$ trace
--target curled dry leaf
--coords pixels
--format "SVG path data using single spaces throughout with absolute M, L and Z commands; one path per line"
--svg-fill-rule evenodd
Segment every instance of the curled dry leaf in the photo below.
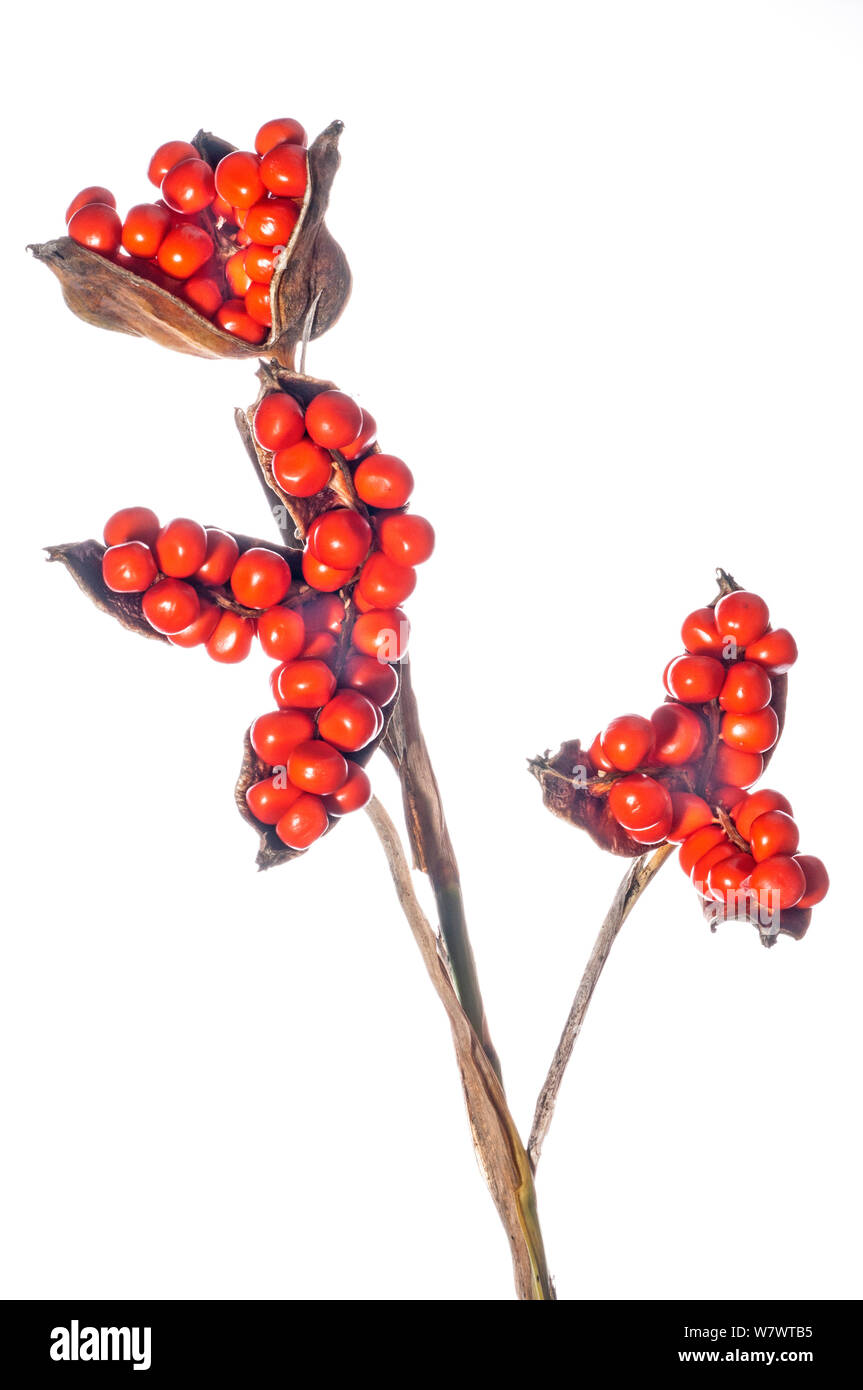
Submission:
M 255 346 L 221 330 L 180 298 L 115 261 L 81 246 L 66 236 L 27 248 L 58 277 L 67 306 L 81 319 L 96 326 L 147 338 L 175 350 L 207 358 L 269 356 L 290 367 L 311 309 L 315 305 L 310 336 L 319 338 L 338 318 L 350 294 L 351 275 L 344 253 L 333 239 L 324 222 L 332 183 L 339 165 L 338 141 L 344 126 L 336 120 L 319 135 L 309 149 L 309 181 L 300 216 L 289 243 L 277 262 L 271 293 L 273 325 L 266 343 Z M 200 132 L 193 142 L 211 167 L 235 147 L 208 133 Z M 213 223 L 211 231 L 221 259 L 236 249 Z

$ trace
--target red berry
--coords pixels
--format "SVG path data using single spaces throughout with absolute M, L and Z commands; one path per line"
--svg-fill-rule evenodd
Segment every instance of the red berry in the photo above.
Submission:
M 779 725 L 777 716 L 774 710 L 769 706 L 752 714 L 745 715 L 728 713 L 723 716 L 720 728 L 720 736 L 724 743 L 730 747 L 756 753 L 762 753 L 774 746 L 779 734 Z
M 155 552 L 159 567 L 163 574 L 175 578 L 186 578 L 191 576 L 204 564 L 207 554 L 207 536 L 203 527 L 197 522 L 188 518 L 177 518 L 163 526 L 159 532 L 155 544 Z
M 199 599 L 200 607 L 199 616 L 186 628 L 169 636 L 169 641 L 174 645 L 184 648 L 192 648 L 206 643 L 212 635 L 218 623 L 223 610 L 216 604 L 204 599 Z
M 752 824 L 749 836 L 751 854 L 758 863 L 777 855 L 794 855 L 799 845 L 799 831 L 796 823 L 789 814 L 781 810 L 773 809 L 760 814 Z
M 413 567 L 429 559 L 434 549 L 435 535 L 431 524 L 421 516 L 403 513 L 394 513 L 380 518 L 377 523 L 378 542 L 383 553 L 395 563 L 408 567 Z
M 371 607 L 392 607 L 400 605 L 412 594 L 416 584 L 416 572 L 411 568 L 395 563 L 382 553 L 378 551 L 371 554 L 365 562 L 361 571 L 358 582 L 358 590 Z
M 280 708 L 319 709 L 331 699 L 336 690 L 337 680 L 331 669 L 322 660 L 291 660 L 277 667 L 270 678 L 274 697 Z
M 703 607 L 692 612 L 684 620 L 681 630 L 681 635 L 684 647 L 688 653 L 698 655 L 711 655 L 721 658 L 723 652 L 724 640 L 717 628 L 713 608 Z
M 349 656 L 343 668 L 341 677 L 342 683 L 363 693 L 370 701 L 379 706 L 386 706 L 395 696 L 398 689 L 398 675 L 394 667 L 373 657 L 357 653 Z
M 695 831 L 686 838 L 681 847 L 679 854 L 679 863 L 684 873 L 690 877 L 696 864 L 709 850 L 727 841 L 725 833 L 720 825 L 710 824 Z
M 334 793 L 324 798 L 324 804 L 328 813 L 333 816 L 341 816 L 361 809 L 371 800 L 372 790 L 371 783 L 365 771 L 357 764 L 348 760 L 348 776 L 346 782 Z
M 738 651 L 742 652 L 745 647 L 754 642 L 766 632 L 769 621 L 769 611 L 763 599 L 751 592 L 740 590 L 726 595 L 720 599 L 715 608 L 715 619 L 717 628 L 722 636 L 735 642 Z
M 378 729 L 379 708 L 357 689 L 339 689 L 318 715 L 318 731 L 321 737 L 340 750 L 354 752 L 366 746 L 375 736 Z
M 360 458 L 376 440 L 377 426 L 375 419 L 368 411 L 361 410 L 362 423 L 358 433 L 353 439 L 344 445 L 338 447 L 344 458 L 350 461 L 354 461 Z
M 281 487 L 290 497 L 309 497 L 321 491 L 328 485 L 332 472 L 332 460 L 330 454 L 306 437 L 291 446 L 282 448 L 275 453 L 272 463 L 274 477 Z
M 301 405 L 294 397 L 284 392 L 270 392 L 262 398 L 255 411 L 253 423 L 254 435 L 259 445 L 264 449 L 274 452 L 287 449 L 299 443 L 305 434 L 304 413 Z M 327 467 L 331 467 L 331 460 L 327 454 Z
M 255 138 L 255 149 L 260 156 L 267 154 L 274 146 L 284 143 L 291 143 L 305 146 L 307 142 L 306 131 L 299 122 L 291 118 L 277 118 L 264 123 L 259 130 Z
M 353 441 L 361 430 L 363 418 L 361 409 L 351 397 L 337 390 L 327 390 L 318 394 L 307 406 L 305 418 L 306 430 L 315 443 L 331 450 L 339 450 Z
M 213 171 L 205 161 L 196 155 L 176 163 L 165 175 L 161 185 L 162 199 L 175 211 L 183 213 L 197 213 L 210 206 L 215 195 L 215 187 Z
M 150 160 L 148 171 L 148 178 L 155 186 L 160 187 L 165 176 L 176 164 L 186 159 L 199 157 L 196 147 L 190 143 L 185 141 L 173 140 L 160 145 Z
M 342 588 L 350 582 L 356 570 L 348 569 L 334 568 L 318 560 L 310 551 L 306 550 L 302 557 L 302 574 L 307 583 L 313 588 L 322 592 L 334 592 Z
M 291 586 L 291 569 L 282 556 L 271 550 L 263 547 L 252 547 L 238 558 L 231 575 L 231 588 L 238 602 L 249 608 L 268 609 L 282 602 Z
M 358 465 L 354 474 L 354 484 L 358 496 L 368 506 L 386 509 L 400 508 L 406 504 L 413 490 L 414 482 L 411 472 L 402 460 L 392 455 L 377 453 L 369 456 Z
M 328 632 L 314 632 L 309 634 L 300 654 L 305 658 L 313 658 L 322 660 L 330 663 L 337 654 L 338 650 L 338 640 L 334 635 Z
M 766 672 L 761 666 L 749 661 L 738 661 L 729 668 L 724 684 L 719 696 L 719 704 L 722 709 L 733 714 L 749 715 L 764 709 L 770 702 L 772 695 L 772 682 Z
M 305 602 L 302 607 L 302 616 L 307 632 L 320 632 L 324 631 L 335 634 L 340 632 L 346 616 L 343 601 L 334 595 L 325 594 Z
M 207 654 L 213 659 L 224 664 L 234 664 L 246 659 L 250 652 L 255 631 L 255 621 L 225 609 L 221 614 L 219 621 L 206 645 Z
M 627 833 L 630 838 L 640 844 L 649 845 L 654 845 L 665 841 L 672 822 L 672 814 L 670 806 L 664 817 L 659 821 L 641 830 L 628 830 Z
M 286 709 L 265 713 L 256 719 L 250 728 L 250 742 L 255 753 L 270 766 L 284 766 L 291 752 L 300 743 L 314 738 L 315 728 L 314 716 L 306 711 Z
M 793 811 L 790 802 L 781 794 L 771 789 L 759 789 L 758 791 L 744 795 L 733 809 L 733 819 L 740 834 L 748 841 L 754 820 L 769 811 L 780 810 L 793 817 Z
M 260 344 L 267 338 L 267 329 L 254 321 L 248 313 L 242 299 L 234 298 L 224 302 L 216 314 L 216 322 L 221 329 L 235 337 L 252 344 Z
M 213 242 L 208 233 L 201 228 L 192 224 L 182 224 L 172 228 L 166 235 L 160 244 L 157 254 L 158 265 L 167 274 L 178 280 L 185 280 L 196 274 L 210 259 L 213 253 Z
M 265 198 L 252 206 L 248 211 L 245 221 L 244 230 L 249 239 L 249 244 L 258 243 L 270 246 L 284 247 L 288 245 L 299 217 L 299 207 L 289 200 L 277 198 Z
M 739 803 L 741 799 L 741 788 L 737 786 L 721 786 L 711 788 L 711 801 L 714 806 L 718 806 L 730 813 Z
M 694 793 L 684 792 L 671 792 L 673 819 L 666 837 L 672 843 L 681 844 L 694 832 L 711 824 L 714 818 L 712 809 L 704 799 Z
M 757 864 L 746 883 L 758 900 L 762 914 L 769 916 L 798 905 L 806 890 L 806 878 L 803 870 L 792 856 L 778 855 Z
M 147 507 L 127 507 L 119 510 L 112 515 L 105 524 L 103 535 L 106 546 L 115 546 L 131 540 L 140 541 L 149 546 L 154 545 L 160 529 L 160 523 L 155 513 Z
M 712 783 L 717 786 L 735 786 L 745 789 L 753 785 L 763 773 L 763 758 L 760 753 L 732 748 L 721 742 L 717 747 L 712 773 Z
M 102 571 L 103 579 L 108 588 L 115 592 L 144 592 L 157 580 L 158 571 L 150 548 L 141 541 L 130 541 L 107 548 L 102 556 Z
M 301 794 L 298 789 L 288 782 L 284 773 L 279 773 L 251 785 L 246 792 L 246 802 L 253 816 L 264 824 L 275 825 L 297 801 Z
M 803 872 L 805 879 L 805 892 L 797 905 L 801 908 L 810 908 L 821 902 L 827 894 L 830 885 L 829 878 L 825 865 L 819 858 L 807 855 L 794 855 L 795 861 Z
M 705 852 L 696 862 L 692 869 L 691 878 L 693 884 L 702 897 L 709 897 L 708 877 L 713 867 L 736 854 L 735 846 L 725 837 L 722 841 Z
M 631 771 L 645 763 L 652 750 L 654 742 L 654 732 L 650 721 L 638 715 L 626 714 L 613 719 L 602 732 L 600 740 L 602 752 L 615 768 L 622 771 Z M 654 816 L 646 824 L 659 818 Z
M 708 895 L 713 899 L 723 901 L 740 892 L 741 886 L 751 873 L 756 863 L 750 854 L 743 852 L 737 852 L 719 859 L 708 871 L 706 884 Z
M 304 146 L 293 143 L 284 142 L 274 146 L 261 158 L 260 169 L 260 177 L 265 187 L 271 194 L 286 198 L 304 198 L 308 181 L 308 151 Z
M 325 512 L 315 518 L 308 530 L 307 545 L 310 552 L 317 560 L 333 568 L 352 571 L 362 563 L 368 553 L 373 533 L 368 521 L 357 512 L 345 506 Z
M 205 528 L 206 548 L 205 558 L 194 574 L 195 579 L 202 584 L 213 587 L 225 585 L 229 580 L 239 554 L 239 547 L 234 537 L 220 528 Z
M 150 260 L 155 257 L 160 245 L 171 225 L 171 219 L 169 211 L 150 202 L 132 206 L 122 224 L 122 245 L 129 254 Z
M 116 199 L 112 192 L 103 186 L 88 186 L 75 196 L 67 208 L 65 215 L 65 221 L 67 225 L 74 214 L 84 207 L 94 204 L 101 204 L 110 208 L 116 209 Z
M 234 297 L 238 299 L 243 298 L 250 287 L 252 282 L 245 269 L 245 251 L 239 250 L 228 257 L 224 266 L 224 272 L 229 287 Z
M 797 644 L 788 629 L 777 629 L 768 632 L 748 645 L 745 652 L 746 660 L 760 665 L 773 675 L 785 674 L 796 661 L 798 656 Z
M 302 653 L 306 642 L 306 630 L 303 618 L 298 611 L 284 606 L 269 607 L 257 620 L 257 631 L 263 650 L 267 656 L 280 661 L 293 660 Z
M 671 824 L 672 806 L 671 796 L 663 784 L 648 776 L 639 773 L 615 781 L 609 790 L 608 799 L 610 810 L 619 824 L 626 830 L 642 831 L 668 818 L 669 829 Z
M 207 276 L 192 276 L 181 285 L 180 292 L 181 296 L 204 317 L 212 318 L 223 303 L 223 295 L 217 280 Z
M 155 630 L 166 635 L 173 635 L 190 626 L 199 617 L 200 607 L 197 592 L 188 584 L 175 578 L 165 578 L 152 585 L 143 595 L 142 604 L 144 615 Z
M 322 800 L 318 795 L 301 793 L 287 812 L 281 817 L 276 825 L 276 834 L 287 846 L 296 850 L 304 850 L 324 834 L 328 827 L 328 816 Z
M 324 795 L 334 792 L 346 781 L 348 773 L 347 762 L 339 751 L 321 738 L 317 738 L 299 743 L 290 754 L 287 763 L 288 775 L 293 784 L 304 791 Z
M 73 214 L 68 224 L 68 235 L 77 243 L 98 253 L 110 255 L 117 251 L 121 243 L 122 231 L 122 223 L 115 209 L 105 204 L 94 203 L 86 205 Z
M 275 261 L 280 253 L 275 247 L 271 246 L 260 245 L 253 243 L 246 248 L 243 253 L 243 263 L 246 275 L 255 283 L 267 285 L 271 282 L 275 269 Z
M 602 735 L 597 733 L 587 752 L 587 758 L 594 771 L 611 772 L 615 771 L 614 764 L 607 758 L 602 749 L 601 739 Z
M 665 684 L 670 694 L 676 699 L 686 703 L 706 703 L 718 697 L 725 681 L 725 668 L 721 661 L 709 656 L 689 655 L 675 658 L 666 669 Z
M 247 209 L 264 197 L 266 190 L 261 178 L 259 157 L 254 153 L 242 151 L 233 151 L 222 158 L 216 167 L 214 178 L 216 192 L 228 204 L 237 209 Z
M 272 313 L 269 287 L 258 283 L 252 283 L 246 292 L 244 298 L 245 307 L 249 315 L 254 321 L 267 328 L 272 327 Z
M 400 608 L 388 610 L 375 610 L 361 615 L 356 619 L 351 636 L 353 646 L 365 654 L 389 662 L 400 660 L 408 648 L 410 626 L 407 617 Z
M 655 709 L 650 721 L 653 730 L 654 742 L 651 756 L 654 762 L 665 765 L 681 765 L 694 761 L 701 755 L 705 741 L 705 729 L 700 719 L 688 706 L 673 702 L 668 702 Z

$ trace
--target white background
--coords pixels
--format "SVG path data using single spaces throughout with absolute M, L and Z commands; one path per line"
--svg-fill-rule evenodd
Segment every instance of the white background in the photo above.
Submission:
M 785 736 L 766 781 L 791 796 L 807 850 L 827 859 L 835 886 L 804 941 L 762 951 L 754 931 L 732 926 L 711 938 L 683 875 L 669 864 L 626 927 L 595 997 L 540 1165 L 538 1200 L 561 1298 L 858 1296 L 860 919 L 858 875 L 860 382 L 863 363 L 863 5 L 853 2 L 435 4 L 427 8 L 367 2 L 275 8 L 267 36 L 230 6 L 177 4 L 153 14 L 43 4 L 13 10 L 5 124 L 6 527 L 5 916 L 2 956 L 3 1294 L 19 1296 L 509 1299 L 508 1251 L 472 1156 L 446 1024 L 398 909 L 370 823 L 359 815 L 295 865 L 256 875 L 253 838 L 231 803 L 243 729 L 269 702 L 262 654 L 236 669 L 131 637 L 93 609 L 39 547 L 98 534 L 108 512 L 134 502 L 259 534 L 269 516 L 232 425 L 231 408 L 254 397 L 251 365 L 198 361 L 83 325 L 64 309 L 56 282 L 22 247 L 61 233 L 65 203 L 85 183 L 108 183 L 123 207 L 151 196 L 145 167 L 156 144 L 207 127 L 244 146 L 266 117 L 296 114 L 313 133 L 337 116 L 347 123 L 330 221 L 354 268 L 355 293 L 341 323 L 310 351 L 309 370 L 336 380 L 377 415 L 384 447 L 408 459 L 440 542 L 413 601 L 415 680 L 461 863 L 473 939 L 514 1113 L 525 1128 L 590 944 L 624 866 L 544 811 L 524 758 L 630 709 L 651 713 L 685 612 L 709 600 L 718 563 L 763 594 L 800 641 Z M 395 810 L 395 779 L 379 757 L 375 786 Z

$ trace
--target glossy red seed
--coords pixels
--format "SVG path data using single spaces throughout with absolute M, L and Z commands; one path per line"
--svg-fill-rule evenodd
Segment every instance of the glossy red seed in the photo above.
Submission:
M 268 712 L 258 717 L 251 726 L 249 737 L 254 752 L 269 766 L 284 766 L 289 755 L 298 744 L 313 738 L 315 731 L 315 720 L 311 713 L 301 710 L 284 709 Z
M 428 560 L 434 551 L 435 535 L 432 525 L 420 515 L 401 513 L 393 513 L 379 518 L 377 522 L 377 532 L 378 544 L 385 555 L 395 563 L 408 567 L 413 567 Z
M 207 654 L 215 661 L 225 664 L 235 664 L 247 658 L 250 652 L 255 631 L 255 621 L 225 609 L 221 615 L 218 623 L 206 645 Z
M 328 813 L 333 816 L 342 816 L 359 810 L 368 804 L 372 794 L 372 787 L 368 775 L 359 765 L 348 760 L 348 777 L 344 784 L 334 793 L 324 798 L 324 804 Z
M 87 186 L 72 199 L 65 213 L 65 223 L 68 224 L 74 214 L 82 208 L 94 204 L 100 204 L 116 210 L 116 200 L 114 194 L 108 189 L 103 186 Z
M 268 286 L 272 279 L 275 269 L 275 263 L 279 253 L 275 247 L 252 243 L 243 251 L 243 263 L 245 272 L 251 281 Z
M 346 617 L 344 604 L 341 599 L 334 595 L 321 595 L 303 602 L 301 611 L 306 630 L 310 632 L 326 631 L 335 634 L 340 632 Z
M 253 428 L 256 440 L 262 448 L 274 452 L 290 448 L 302 440 L 305 432 L 304 415 L 301 403 L 286 392 L 270 392 L 262 398 L 254 413 Z
M 168 275 L 178 280 L 185 280 L 193 276 L 203 268 L 213 255 L 213 240 L 205 230 L 192 224 L 174 226 L 166 235 L 159 246 L 157 257 L 159 267 Z
M 215 314 L 216 322 L 221 329 L 235 337 L 254 345 L 262 343 L 267 338 L 267 331 L 264 326 L 255 322 L 248 313 L 243 300 L 236 298 L 225 301 Z
M 684 873 L 689 877 L 697 862 L 711 849 L 725 842 L 727 838 L 721 826 L 715 824 L 711 824 L 695 831 L 686 838 L 682 845 L 678 856 L 680 865 Z
M 814 907 L 825 898 L 829 890 L 830 882 L 827 870 L 822 860 L 814 856 L 806 855 L 795 855 L 794 860 L 803 872 L 805 879 L 805 891 L 797 906 L 804 909 Z
M 332 473 L 332 460 L 330 454 L 307 438 L 303 438 L 292 446 L 281 448 L 275 453 L 272 463 L 273 473 L 280 486 L 290 497 L 310 497 L 323 490 L 329 483 Z
M 111 255 L 120 248 L 122 233 L 122 224 L 116 211 L 106 204 L 89 204 L 74 213 L 68 224 L 67 231 L 70 238 L 86 248 L 101 254 Z
M 305 420 L 307 432 L 314 442 L 323 447 L 333 450 L 340 450 L 356 438 L 362 426 L 362 410 L 351 397 L 337 390 L 327 390 L 316 395 L 307 406 Z
M 358 589 L 370 607 L 394 607 L 403 603 L 413 592 L 416 585 L 416 572 L 411 568 L 395 563 L 380 551 L 371 554 L 363 565 L 358 582 Z
M 684 620 L 681 630 L 681 635 L 684 647 L 688 653 L 698 655 L 711 655 L 722 658 L 724 640 L 716 626 L 714 610 L 708 606 L 693 611 Z
M 236 539 L 230 534 L 219 528 L 205 528 L 206 546 L 205 559 L 195 572 L 194 576 L 197 581 L 208 586 L 215 587 L 227 584 L 239 555 L 239 549 Z
M 279 820 L 276 825 L 276 834 L 287 846 L 299 851 L 306 849 L 326 832 L 329 823 L 327 813 L 321 797 L 306 793 L 301 793 L 291 807 Z
M 337 684 L 335 675 L 325 663 L 319 660 L 295 660 L 287 662 L 275 669 L 271 677 L 271 684 L 275 700 L 280 708 L 318 709 L 327 703 L 334 693 Z
M 371 528 L 367 520 L 357 512 L 347 507 L 339 507 L 325 512 L 314 519 L 308 530 L 307 537 L 307 546 L 312 555 L 323 564 L 333 568 L 352 571 L 362 563 L 368 553 L 372 538 Z
M 262 823 L 269 825 L 275 825 L 297 801 L 302 793 L 287 780 L 285 773 L 277 773 L 250 786 L 246 792 L 246 802 L 253 816 Z
M 210 206 L 215 195 L 214 172 L 206 162 L 196 155 L 176 163 L 165 175 L 161 185 L 162 198 L 169 208 L 182 213 L 197 213 Z
M 357 435 L 350 441 L 338 448 L 346 460 L 353 461 L 359 460 L 369 450 L 376 439 L 377 433 L 377 425 L 373 416 L 365 410 L 361 409 L 362 424 Z
M 773 747 L 779 735 L 779 725 L 777 716 L 774 710 L 769 706 L 754 713 L 745 715 L 728 713 L 722 716 L 720 728 L 720 736 L 724 743 L 731 748 L 756 753 L 762 753 Z
M 409 643 L 410 625 L 406 616 L 400 608 L 389 610 L 375 610 L 357 617 L 351 636 L 353 646 L 365 654 L 390 662 L 399 660 L 405 653 Z
M 331 794 L 345 783 L 348 773 L 347 762 L 339 750 L 320 738 L 300 742 L 292 751 L 287 760 L 288 777 L 292 783 L 303 791 L 323 795 Z
M 793 857 L 778 854 L 757 864 L 746 883 L 757 898 L 762 915 L 768 916 L 797 906 L 806 892 L 806 880 L 803 870 Z
M 302 573 L 305 580 L 311 587 L 319 591 L 334 593 L 348 584 L 352 579 L 355 573 L 355 569 L 344 569 L 332 567 L 318 560 L 308 549 L 302 556 Z
M 306 191 L 308 180 L 308 152 L 306 148 L 295 143 L 284 142 L 274 146 L 261 158 L 260 169 L 260 177 L 266 189 L 272 194 L 279 197 L 302 199 Z
M 651 756 L 653 761 L 663 765 L 683 765 L 697 760 L 702 753 L 706 739 L 705 727 L 698 716 L 686 705 L 674 702 L 668 702 L 655 709 L 650 721 L 653 730 L 654 742 Z
M 280 661 L 294 660 L 302 653 L 306 642 L 306 630 L 303 618 L 297 610 L 282 606 L 268 608 L 257 620 L 257 633 L 263 649 L 267 656 Z
M 284 247 L 288 245 L 299 217 L 299 209 L 297 204 L 282 198 L 267 198 L 255 204 L 249 209 L 245 219 L 244 230 L 248 240 L 247 244 L 257 243 L 277 247 Z
M 223 157 L 216 166 L 214 178 L 216 192 L 225 203 L 239 209 L 247 209 L 264 197 L 266 190 L 260 174 L 260 159 L 255 153 L 244 151 L 232 151 Z
M 264 547 L 252 547 L 241 555 L 234 566 L 230 580 L 231 588 L 239 603 L 254 609 L 269 609 L 282 602 L 290 589 L 292 577 L 290 567 L 283 557 L 274 551 Z
M 733 810 L 733 818 L 738 831 L 744 838 L 748 839 L 754 822 L 756 818 L 771 810 L 780 810 L 793 817 L 792 805 L 780 792 L 764 788 L 742 796 Z
M 365 747 L 377 733 L 379 708 L 358 690 L 342 688 L 333 697 L 321 710 L 318 716 L 318 730 L 320 737 L 342 751 L 353 752 Z
M 664 785 L 651 777 L 639 773 L 616 780 L 609 790 L 608 799 L 609 808 L 617 821 L 624 829 L 641 831 L 660 822 L 667 817 L 669 829 L 671 824 L 672 808 L 671 796 Z
M 796 661 L 798 656 L 797 644 L 791 633 L 786 629 L 778 629 L 768 632 L 747 646 L 745 652 L 746 660 L 762 666 L 772 675 L 785 674 Z
M 260 156 L 267 154 L 274 146 L 284 143 L 291 143 L 305 146 L 307 142 L 306 131 L 300 123 L 292 118 L 275 118 L 264 123 L 260 128 L 255 138 L 255 149 Z
M 184 648 L 191 648 L 205 644 L 213 634 L 218 623 L 223 610 L 216 604 L 199 597 L 200 610 L 197 618 L 186 628 L 169 636 L 168 640 L 174 645 Z
M 756 861 L 761 862 L 775 855 L 795 855 L 799 845 L 799 831 L 795 821 L 789 814 L 781 810 L 775 809 L 762 813 L 753 821 L 749 835 L 750 843 L 750 851 Z
M 761 754 L 749 751 L 734 749 L 723 743 L 718 744 L 712 772 L 712 780 L 715 786 L 735 786 L 746 789 L 754 784 L 763 773 L 763 758 Z
M 198 151 L 194 145 L 185 141 L 175 140 L 166 142 L 158 147 L 150 161 L 148 169 L 148 178 L 156 187 L 160 187 L 166 174 L 182 160 L 199 157 Z
M 145 617 L 155 630 L 166 635 L 175 634 L 190 626 L 199 616 L 200 606 L 197 592 L 188 584 L 175 578 L 165 578 L 152 585 L 143 595 L 142 606 Z
M 207 551 L 207 537 L 204 528 L 193 519 L 181 517 L 172 520 L 161 528 L 155 541 L 155 553 L 159 568 L 165 575 L 175 578 L 189 578 L 205 563 Z
M 766 632 L 769 621 L 769 611 L 765 602 L 760 596 L 745 590 L 739 590 L 726 595 L 720 599 L 715 608 L 715 619 L 717 628 L 723 637 L 733 639 L 739 652 L 762 636 Z
M 272 327 L 272 314 L 269 287 L 258 283 L 252 283 L 244 296 L 244 301 L 248 314 L 254 321 L 267 328 Z
M 671 798 L 673 815 L 672 822 L 666 837 L 672 843 L 681 844 L 694 832 L 711 824 L 714 818 L 712 809 L 702 797 L 690 792 L 671 792 Z
M 666 669 L 665 678 L 666 688 L 675 699 L 685 703 L 705 703 L 717 698 L 725 682 L 725 668 L 721 661 L 709 656 L 688 655 L 675 658 Z
M 191 277 L 182 284 L 180 291 L 181 296 L 204 317 L 213 318 L 223 302 L 224 298 L 221 288 L 216 280 L 205 275 Z
M 114 546 L 129 541 L 140 541 L 149 546 L 154 545 L 160 529 L 160 523 L 157 516 L 151 509 L 143 507 L 130 507 L 117 510 L 105 523 L 103 535 L 106 546 Z
M 730 897 L 740 893 L 742 884 L 750 875 L 756 863 L 750 854 L 739 852 L 724 856 L 714 863 L 708 872 L 706 885 L 708 894 L 712 899 L 727 902 Z
M 732 857 L 735 853 L 735 846 L 725 837 L 721 842 L 708 850 L 698 859 L 692 869 L 691 878 L 693 884 L 702 897 L 709 897 L 708 877 L 712 868 L 724 860 Z
M 168 210 L 152 203 L 134 205 L 127 214 L 123 222 L 121 239 L 124 249 L 131 255 L 150 260 L 155 257 L 161 243 L 171 226 L 171 217 Z
M 387 706 L 397 693 L 399 684 L 398 674 L 394 667 L 385 662 L 378 661 L 376 657 L 355 653 L 348 657 L 342 670 L 341 679 L 342 683 L 362 692 L 371 701 L 379 706 Z
M 625 714 L 612 719 L 602 732 L 600 740 L 602 751 L 614 768 L 623 771 L 630 771 L 642 766 L 647 760 L 654 745 L 654 732 L 650 721 L 636 714 Z
M 150 548 L 141 541 L 130 541 L 107 548 L 102 556 L 102 576 L 107 587 L 114 592 L 144 592 L 157 580 L 158 570 Z
M 769 676 L 762 666 L 748 660 L 734 663 L 728 670 L 725 681 L 719 696 L 719 704 L 722 709 L 733 714 L 749 715 L 760 711 L 769 704 L 772 696 L 772 683 Z
M 354 485 L 360 499 L 370 507 L 385 509 L 400 508 L 408 502 L 414 486 L 413 476 L 406 464 L 395 456 L 375 452 L 358 464 L 354 474 Z

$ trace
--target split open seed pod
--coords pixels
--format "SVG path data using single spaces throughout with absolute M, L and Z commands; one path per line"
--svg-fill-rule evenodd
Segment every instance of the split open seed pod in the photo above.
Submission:
M 324 221 L 333 180 L 340 161 L 338 142 L 343 126 L 338 120 L 323 130 L 308 150 L 309 179 L 301 211 L 288 244 L 278 258 L 271 285 L 272 328 L 265 342 L 254 345 L 223 331 L 176 294 L 131 269 L 120 260 L 87 249 L 66 236 L 27 248 L 58 277 L 66 304 L 78 317 L 95 326 L 146 338 L 177 351 L 208 358 L 267 356 L 290 368 L 307 324 L 310 337 L 318 338 L 337 320 L 349 296 L 352 277 L 343 251 L 330 234 Z M 199 132 L 193 142 L 200 155 L 212 168 L 235 147 L 209 133 Z M 210 233 L 221 261 L 238 249 L 210 216 Z

